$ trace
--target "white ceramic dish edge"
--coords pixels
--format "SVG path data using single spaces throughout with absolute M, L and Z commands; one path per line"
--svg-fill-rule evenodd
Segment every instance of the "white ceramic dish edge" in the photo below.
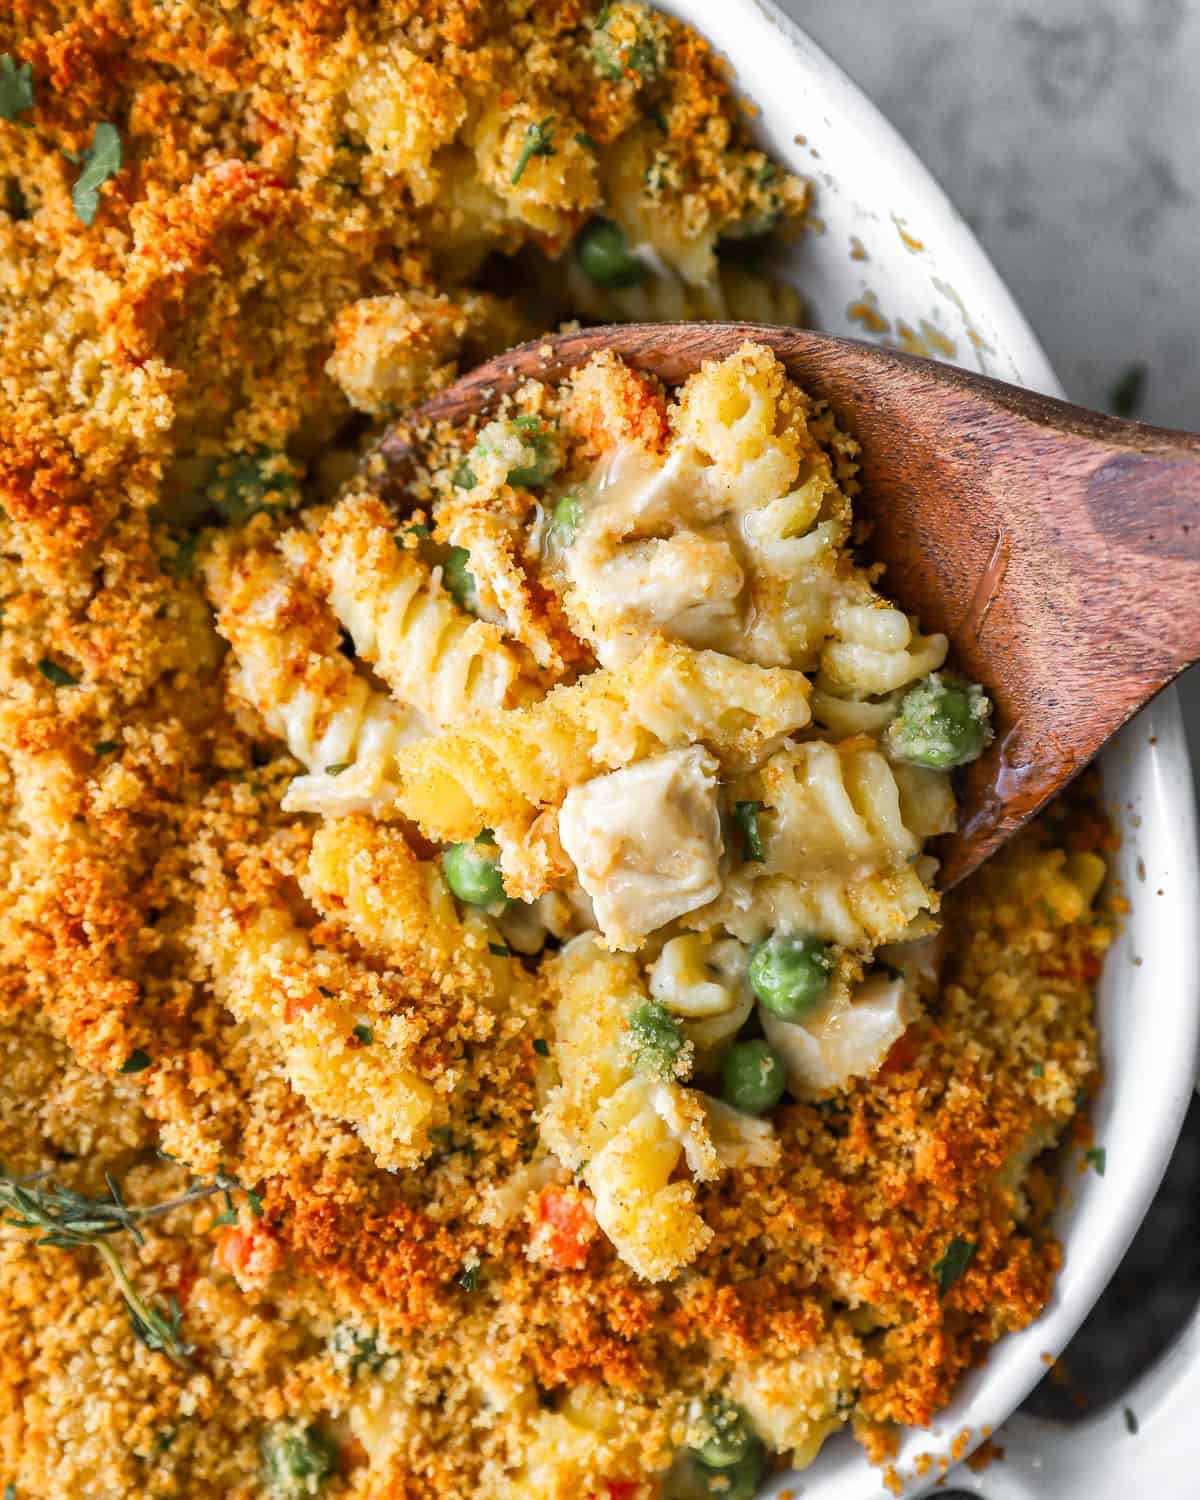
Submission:
M 1097 1001 L 1106 1081 L 1093 1109 L 1096 1133 L 1108 1152 L 1105 1177 L 1068 1171 L 1066 1200 L 1056 1222 L 1067 1255 L 1051 1303 L 1032 1328 L 1001 1341 L 929 1430 L 905 1432 L 896 1464 L 909 1497 L 923 1492 L 1012 1412 L 1064 1347 L 1113 1273 L 1154 1195 L 1174 1145 L 1195 1078 L 1200 1032 L 1200 890 L 1194 801 L 1186 742 L 1176 695 L 1169 690 L 1131 724 L 1101 758 L 1105 792 L 1123 834 L 1116 874 L 1131 902 L 1131 913 L 1106 965 Z M 791 261 L 792 274 L 813 305 L 816 324 L 829 332 L 892 338 L 1028 387 L 1058 394 L 1062 390 L 1025 319 L 966 225 L 909 147 L 850 80 L 791 21 L 765 0 L 664 0 L 660 7 L 693 23 L 729 59 L 741 91 L 756 109 L 758 133 L 777 159 L 816 181 L 822 233 L 802 239 Z M 1170 1500 L 1189 1493 L 1177 1462 L 1199 1448 L 1191 1423 L 1200 1395 L 1200 1321 L 1137 1389 L 1139 1440 L 1131 1440 L 1118 1409 L 1072 1430 L 1019 1421 L 1005 1431 L 1009 1459 L 979 1479 L 960 1470 L 954 1482 L 1009 1500 L 1104 1500 L 1128 1494 L 1132 1475 Z M 862 1500 L 885 1493 L 882 1478 L 845 1436 L 830 1443 L 812 1468 L 771 1487 L 810 1500 Z

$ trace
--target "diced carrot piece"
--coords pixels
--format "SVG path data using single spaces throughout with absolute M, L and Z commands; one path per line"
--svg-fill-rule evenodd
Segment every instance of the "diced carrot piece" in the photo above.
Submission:
M 535 1224 L 531 1247 L 535 1258 L 557 1270 L 581 1269 L 586 1263 L 590 1243 L 597 1233 L 589 1195 L 574 1187 L 560 1187 L 552 1184 L 543 1189 L 538 1197 L 535 1209 Z

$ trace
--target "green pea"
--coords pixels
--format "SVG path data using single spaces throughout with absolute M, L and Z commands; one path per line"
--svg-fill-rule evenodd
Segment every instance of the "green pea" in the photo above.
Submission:
M 828 945 L 809 937 L 776 935 L 759 944 L 752 954 L 748 970 L 750 983 L 758 999 L 773 1014 L 787 1021 L 800 1021 L 812 1012 L 826 996 L 829 988 L 832 961 Z
M 716 1500 L 755 1500 L 766 1474 L 766 1454 L 762 1443 L 756 1441 L 755 1446 L 739 1461 L 727 1467 L 721 1468 L 708 1466 L 692 1452 L 686 1451 L 677 1459 L 665 1478 L 663 1490 L 664 1500 Z
M 658 1001 L 647 1001 L 633 1008 L 629 1017 L 629 1035 L 636 1066 L 639 1071 L 665 1080 L 675 1075 L 678 1059 L 685 1045 L 685 1039 L 681 1023 Z
M 549 441 L 546 425 L 540 418 L 527 416 L 512 418 L 512 426 L 518 433 L 524 446 L 532 450 L 533 456 L 529 464 L 519 465 L 508 470 L 506 478 L 510 485 L 525 488 L 536 488 L 545 484 L 558 469 L 558 457 Z
M 710 1468 L 727 1469 L 739 1463 L 761 1444 L 744 1410 L 721 1396 L 715 1396 L 707 1402 L 699 1426 L 698 1438 L 690 1450 L 703 1464 Z
M 786 1088 L 786 1073 L 782 1061 L 765 1040 L 756 1039 L 733 1044 L 727 1051 L 722 1062 L 722 1097 L 733 1107 L 749 1114 L 760 1115 L 770 1110 L 779 1102 Z
M 347 1321 L 335 1325 L 328 1344 L 337 1364 L 346 1368 L 351 1379 L 356 1377 L 360 1369 L 376 1373 L 388 1359 L 387 1354 L 380 1349 L 376 1336 L 368 1330 L 359 1328 Z
M 294 1422 L 277 1422 L 263 1433 L 260 1442 L 266 1485 L 277 1495 L 284 1497 L 315 1495 L 336 1470 L 338 1449 L 335 1441 L 316 1424 L 304 1426 Z
M 443 873 L 450 891 L 465 904 L 482 907 L 489 907 L 507 902 L 497 856 L 494 845 L 477 841 L 449 845 L 442 854 Z
M 897 718 L 889 725 L 885 735 L 885 748 L 894 760 L 932 769 L 945 770 L 963 765 L 977 758 L 992 738 L 990 722 L 991 703 L 980 687 L 952 674 L 933 673 L 910 689 L 902 701 Z
M 599 286 L 614 289 L 632 287 L 643 279 L 645 268 L 641 261 L 629 253 L 625 234 L 615 222 L 603 219 L 594 219 L 580 231 L 575 241 L 574 252 L 579 265 L 586 275 Z
M 468 568 L 469 554 L 467 549 L 460 547 L 452 547 L 443 566 L 443 585 L 462 609 L 474 612 L 478 604 L 478 598 L 475 578 Z
M 576 536 L 582 517 L 582 503 L 576 494 L 566 494 L 557 503 L 551 516 L 551 529 L 556 538 L 564 545 L 570 545 Z

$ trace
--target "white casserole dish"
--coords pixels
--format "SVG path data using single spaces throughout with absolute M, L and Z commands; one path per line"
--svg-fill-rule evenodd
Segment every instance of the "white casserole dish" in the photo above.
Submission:
M 1007 1418 L 1065 1346 L 1116 1268 L 1161 1179 L 1195 1081 L 1200 1027 L 1200 892 L 1194 800 L 1187 748 L 1176 695 L 1171 689 L 1127 727 L 1102 758 L 1105 794 L 1123 837 L 1116 873 L 1132 909 L 1106 964 L 1098 998 L 1105 1082 L 1092 1108 L 1097 1140 L 1107 1149 L 1106 1176 L 1080 1175 L 1075 1155 L 1064 1163 L 1066 1190 L 1056 1223 L 1066 1262 L 1047 1312 L 1029 1330 L 1001 1341 L 930 1430 L 905 1433 L 897 1462 L 908 1495 L 920 1494 Z M 786 271 L 809 300 L 816 326 L 830 333 L 889 338 L 927 352 L 1034 389 L 1061 395 L 1061 389 L 1028 325 L 964 222 L 904 142 L 843 73 L 779 9 L 763 0 L 665 0 L 660 7 L 695 25 L 726 56 L 773 157 L 815 181 L 821 232 L 805 236 L 791 251 Z M 1126 1399 L 1138 1415 L 1138 1436 L 1128 1434 L 1120 1405 L 1068 1430 L 1017 1419 L 1001 1438 L 1007 1459 L 978 1476 L 962 1471 L 953 1482 L 997 1500 L 1125 1500 L 1133 1484 L 1171 1500 L 1200 1492 L 1200 1440 L 1194 1422 L 1200 1399 L 1200 1315 L 1172 1352 Z M 862 1500 L 885 1493 L 881 1475 L 844 1434 L 802 1475 L 779 1479 L 768 1490 L 813 1500 Z M 932 1456 L 922 1478 L 914 1474 L 919 1455 Z

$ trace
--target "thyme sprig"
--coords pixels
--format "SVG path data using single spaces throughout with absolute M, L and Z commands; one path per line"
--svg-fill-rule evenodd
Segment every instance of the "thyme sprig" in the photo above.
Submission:
M 162 1351 L 179 1366 L 189 1369 L 195 1348 L 181 1336 L 181 1311 L 175 1295 L 169 1296 L 165 1312 L 151 1304 L 134 1286 L 110 1237 L 129 1232 L 139 1246 L 146 1242 L 140 1224 L 220 1193 L 224 1195 L 227 1207 L 219 1221 L 228 1222 L 232 1215 L 232 1191 L 244 1191 L 256 1216 L 262 1213 L 261 1199 L 225 1173 L 219 1171 L 211 1182 L 196 1181 L 183 1193 L 161 1203 L 145 1205 L 126 1203 L 112 1174 L 104 1174 L 109 1196 L 92 1198 L 57 1181 L 49 1171 L 19 1176 L 7 1175 L 0 1166 L 0 1210 L 0 1221 L 18 1229 L 42 1231 L 35 1243 L 73 1252 L 91 1246 L 100 1256 L 124 1299 L 134 1335 L 149 1349 Z

